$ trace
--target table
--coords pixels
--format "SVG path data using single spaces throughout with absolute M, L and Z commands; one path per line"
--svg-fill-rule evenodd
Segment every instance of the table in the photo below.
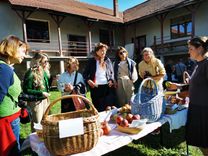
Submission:
M 145 124 L 144 129 L 137 134 L 127 134 L 120 132 L 116 130 L 116 126 L 115 124 L 111 124 L 109 125 L 113 128 L 112 129 L 111 133 L 107 136 L 103 136 L 99 139 L 98 143 L 94 148 L 89 151 L 81 153 L 75 154 L 72 156 L 87 156 L 91 155 L 95 156 L 99 156 L 115 150 L 130 143 L 134 140 L 137 140 L 147 135 L 152 132 L 156 129 L 160 127 L 164 124 L 168 122 L 169 122 L 171 130 L 180 128 L 180 127 L 185 125 L 186 121 L 187 109 L 186 109 L 179 111 L 175 114 L 171 115 L 165 115 L 160 119 L 157 121 L 153 123 Z M 39 140 L 39 138 L 36 133 L 32 133 L 25 142 L 27 142 L 25 144 L 28 144 L 29 141 L 29 143 L 33 151 L 34 151 L 40 156 L 51 156 L 47 149 L 42 141 Z M 185 119 L 183 120 L 185 121 L 181 121 L 181 118 Z M 174 126 L 175 123 L 179 123 L 175 125 Z M 24 142 L 23 145 L 24 146 Z

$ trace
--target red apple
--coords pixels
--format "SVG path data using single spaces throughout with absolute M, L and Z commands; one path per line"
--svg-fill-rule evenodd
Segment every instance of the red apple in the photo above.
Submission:
M 123 120 L 124 120 L 123 117 L 119 116 L 117 116 L 116 121 L 116 123 L 120 125 Z
M 129 123 L 131 123 L 133 119 L 132 120 L 133 116 L 131 113 L 128 113 L 126 117 L 126 119 L 127 119 Z
M 111 129 L 111 128 L 108 123 L 109 122 L 103 122 L 102 125 L 103 133 L 104 135 L 108 135 L 110 133 Z
M 128 120 L 124 119 L 123 120 L 120 124 L 120 126 L 124 127 L 128 127 L 129 125 Z
M 140 115 L 138 113 L 137 115 L 133 115 L 132 119 L 135 120 L 140 120 Z

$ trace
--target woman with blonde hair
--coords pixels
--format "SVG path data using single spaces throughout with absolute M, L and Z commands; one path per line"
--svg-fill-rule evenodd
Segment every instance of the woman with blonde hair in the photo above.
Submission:
M 26 94 L 35 96 L 36 98 L 35 100 L 31 101 L 28 102 L 28 106 L 31 110 L 32 115 L 31 128 L 32 132 L 36 131 L 35 130 L 33 126 L 34 126 L 34 123 L 40 123 L 44 114 L 46 110 L 49 105 L 49 102 L 48 97 L 50 96 L 49 91 L 48 72 L 47 74 L 43 67 L 43 65 L 48 64 L 48 58 L 46 54 L 40 53 L 36 53 L 32 59 L 31 62 L 30 66 L 31 66 L 29 70 L 26 72 L 23 83 L 23 90 Z
M 0 124 L 0 145 L 1 143 L 0 150 L 0 155 L 4 156 L 11 155 L 20 155 L 20 151 L 19 153 L 20 147 L 19 139 L 20 129 L 20 109 L 17 104 L 18 102 L 18 96 L 20 95 L 21 91 L 21 82 L 14 71 L 14 69 L 13 65 L 16 64 L 20 64 L 23 60 L 29 47 L 25 42 L 20 40 L 18 37 L 11 35 L 6 38 L 0 42 Z
M 163 92 L 163 85 L 162 85 L 164 77 L 166 73 L 163 63 L 158 59 L 156 58 L 152 49 L 148 47 L 147 47 L 142 50 L 142 52 L 143 60 L 139 63 L 138 67 L 138 71 L 141 78 L 144 79 L 148 77 L 149 77 L 156 81 L 156 83 L 158 87 L 159 91 Z M 149 87 L 151 86 L 146 86 Z
M 84 80 L 82 74 L 78 72 L 79 66 L 79 60 L 74 57 L 70 56 L 65 62 L 66 67 L 66 71 L 60 75 L 59 79 L 58 80 L 58 88 L 60 92 L 61 90 L 62 96 L 64 95 L 77 94 L 85 95 L 85 85 Z M 81 106 L 75 105 L 78 103 L 74 103 L 72 99 L 65 99 L 61 101 L 61 110 L 62 114 L 64 112 L 74 111 L 77 109 L 81 109 Z
M 114 73 L 112 64 L 111 60 L 107 57 L 106 58 L 106 53 L 108 49 L 108 46 L 102 43 L 98 43 L 95 47 L 94 51 L 93 52 L 94 57 L 89 59 L 86 67 L 84 71 L 83 76 L 86 82 L 89 86 L 90 91 L 93 104 L 94 104 L 98 111 L 103 111 L 107 108 L 106 107 L 111 105 L 115 105 L 115 99 L 113 83 L 114 81 Z
M 132 59 L 128 58 L 128 51 L 123 47 L 118 47 L 116 55 L 116 59 L 114 63 L 114 75 L 116 84 L 115 84 L 117 96 L 117 100 L 118 100 L 120 106 L 122 106 L 128 103 L 129 103 L 130 99 L 134 94 L 134 83 L 138 78 L 138 76 L 136 68 L 136 64 Z

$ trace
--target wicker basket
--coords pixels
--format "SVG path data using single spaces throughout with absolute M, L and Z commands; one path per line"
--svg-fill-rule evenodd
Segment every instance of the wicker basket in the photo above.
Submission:
M 163 96 L 164 96 L 163 94 L 158 92 L 158 89 L 155 82 L 152 78 L 145 78 L 140 85 L 139 89 L 137 94 L 132 97 L 130 101 L 131 103 L 131 110 L 132 114 L 138 114 L 143 118 L 149 119 L 148 120 L 148 122 L 154 122 L 160 118 L 163 112 Z M 147 94 L 143 92 L 142 93 L 143 87 L 143 85 L 148 81 L 154 82 L 153 83 L 154 87 L 152 91 L 153 91 L 153 94 Z
M 45 145 L 49 151 L 52 155 L 67 155 L 84 152 L 89 150 L 93 148 L 97 143 L 100 135 L 99 136 L 100 130 L 100 124 L 98 118 L 98 113 L 97 111 L 91 102 L 86 98 L 82 96 L 78 95 L 67 95 L 57 99 L 50 104 L 45 113 L 41 122 L 43 127 L 43 136 Z M 52 107 L 54 104 L 63 99 L 71 98 L 73 97 L 78 97 L 82 99 L 89 104 L 90 108 L 89 110 L 85 109 L 77 111 L 58 114 L 52 115 L 48 115 L 49 111 Z M 80 118 L 78 117 L 83 117 L 84 129 L 84 134 L 70 137 L 63 138 L 59 138 L 59 121 L 62 120 L 70 119 L 75 118 Z

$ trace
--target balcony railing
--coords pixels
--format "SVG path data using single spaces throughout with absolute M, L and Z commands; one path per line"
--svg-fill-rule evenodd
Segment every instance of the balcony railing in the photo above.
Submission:
M 154 36 L 154 42 L 152 46 L 152 47 L 154 50 L 156 55 L 170 55 L 182 53 L 186 53 L 188 49 L 187 48 L 187 43 L 188 39 L 192 38 L 189 36 L 190 37 L 186 37 L 175 39 L 171 39 L 170 36 L 164 36 L 163 41 L 163 43 L 161 39 L 162 38 L 156 38 L 158 37 Z
M 62 41 L 62 48 L 61 46 L 62 51 L 60 49 L 58 40 L 41 40 L 37 41 L 37 38 L 34 43 L 31 39 L 29 43 L 31 50 L 32 53 L 40 52 L 44 52 L 48 54 L 50 56 L 60 56 L 62 52 L 62 56 L 66 56 L 64 57 L 70 56 L 83 57 L 87 57 L 91 54 L 90 53 L 94 48 L 97 43 L 92 43 L 90 47 L 88 42 L 69 41 Z M 110 51 L 112 52 L 107 54 L 111 57 L 115 57 L 115 51 L 117 47 L 118 46 L 110 46 L 108 51 Z

